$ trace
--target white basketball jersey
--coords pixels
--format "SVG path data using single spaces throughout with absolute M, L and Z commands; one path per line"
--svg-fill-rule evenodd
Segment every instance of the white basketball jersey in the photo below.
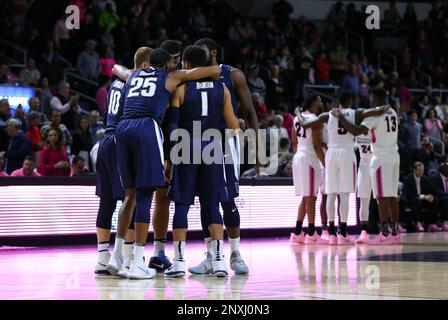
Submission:
M 327 123 L 324 123 L 322 127 L 322 143 L 326 145 L 328 145 L 328 134 Z
M 361 135 L 356 137 L 356 142 L 359 148 L 360 158 L 360 162 L 370 163 L 371 157 L 372 157 L 371 144 L 371 140 L 369 135 Z
M 314 154 L 313 142 L 312 137 L 312 128 L 305 129 L 301 127 L 298 121 L 297 117 L 295 117 L 294 120 L 294 127 L 296 128 L 296 132 L 298 140 L 297 151 L 300 151 L 310 153 L 310 152 Z M 315 114 L 307 112 L 302 112 L 302 116 L 305 122 L 316 120 L 318 118 Z
M 328 123 L 328 148 L 342 148 L 353 149 L 355 140 L 354 136 L 345 129 L 339 122 L 338 118 L 334 117 L 330 112 Z M 344 116 L 347 120 L 353 124 L 355 124 L 355 113 L 356 113 L 354 109 L 346 108 L 342 108 L 344 109 L 340 109 L 341 116 Z
M 390 109 L 384 114 L 380 116 L 376 117 L 368 117 L 363 120 L 362 125 L 370 129 L 371 131 L 372 152 L 375 154 L 385 153 L 398 150 L 397 139 L 398 141 L 398 118 L 396 112 L 392 108 L 388 108 Z

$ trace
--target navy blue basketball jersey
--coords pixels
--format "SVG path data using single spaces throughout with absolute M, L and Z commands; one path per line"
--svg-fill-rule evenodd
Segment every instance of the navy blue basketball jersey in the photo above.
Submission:
M 116 79 L 110 86 L 107 98 L 106 107 L 107 105 L 106 122 L 107 125 L 106 130 L 106 134 L 114 134 L 114 133 L 119 121 L 123 114 L 124 98 L 124 87 L 126 82 L 120 79 Z
M 169 102 L 170 93 L 166 90 L 165 85 L 166 79 L 168 75 L 168 71 L 164 69 L 145 68 L 134 72 L 128 80 L 125 86 L 125 99 L 124 104 L 123 119 L 130 119 L 151 117 L 160 122 L 163 117 Z
M 221 70 L 220 81 L 225 84 L 229 91 L 231 96 L 231 100 L 235 115 L 237 114 L 238 105 L 237 102 L 237 98 L 232 79 L 231 74 L 232 66 L 224 64 L 220 65 Z M 222 129 L 227 128 L 227 125 L 222 115 L 221 117 L 220 124 L 220 128 Z
M 184 99 L 184 102 L 180 108 L 179 128 L 183 128 L 192 133 L 193 129 L 193 121 L 201 121 L 201 130 L 204 131 L 211 128 L 220 129 L 220 121 L 223 116 L 224 87 L 222 81 L 214 81 L 209 80 L 205 81 L 191 81 L 186 83 L 186 91 Z

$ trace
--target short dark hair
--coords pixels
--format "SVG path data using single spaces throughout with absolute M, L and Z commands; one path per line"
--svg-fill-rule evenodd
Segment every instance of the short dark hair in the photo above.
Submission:
M 281 148 L 283 148 L 287 146 L 290 142 L 291 141 L 287 138 L 281 138 L 279 142 L 280 149 Z
M 413 169 L 414 171 L 417 167 L 425 165 L 421 162 L 419 161 L 415 161 L 417 162 L 414 162 L 413 167 Z
M 166 68 L 167 65 L 171 58 L 169 52 L 163 49 L 159 48 L 153 50 L 152 51 L 149 57 L 149 62 L 151 66 L 151 67 L 160 68 Z
M 198 40 L 194 43 L 194 45 L 205 46 L 210 50 L 214 50 L 212 49 L 218 50 L 219 48 L 218 43 L 214 40 L 210 38 L 202 38 Z
M 343 105 L 347 103 L 349 100 L 354 98 L 354 93 L 348 90 L 343 90 L 339 93 L 338 98 L 339 102 Z
M 182 59 L 184 62 L 188 62 L 192 67 L 198 67 L 207 65 L 207 52 L 201 47 L 197 45 L 188 45 L 183 52 Z
M 310 108 L 314 101 L 316 101 L 319 97 L 320 96 L 316 94 L 312 94 L 307 96 L 304 102 L 303 108 L 304 110 L 308 110 Z
M 160 48 L 165 50 L 170 54 L 172 55 L 180 53 L 182 50 L 182 43 L 180 42 L 181 41 L 168 39 L 169 40 L 165 40 L 160 46 Z
M 381 100 L 381 101 L 385 101 L 387 96 L 387 93 L 385 89 L 381 87 L 377 87 L 373 89 L 371 93 L 372 93 L 373 96 Z
M 83 157 L 79 156 L 75 156 L 72 161 L 72 164 L 77 164 L 80 160 L 85 162 L 85 159 Z
M 23 159 L 26 160 L 30 161 L 34 163 L 36 162 L 36 159 L 34 155 L 28 155 Z
M 410 116 L 413 114 L 417 114 L 418 116 L 418 112 L 414 109 L 411 109 L 408 114 Z

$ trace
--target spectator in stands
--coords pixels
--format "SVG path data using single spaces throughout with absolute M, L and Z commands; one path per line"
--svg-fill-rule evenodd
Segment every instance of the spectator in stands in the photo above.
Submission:
M 62 117 L 61 122 L 70 130 L 74 130 L 77 125 L 77 120 L 81 111 L 81 108 L 78 102 L 80 96 L 76 95 L 70 95 L 70 85 L 67 81 L 63 80 L 58 83 L 58 91 L 56 95 L 52 97 L 50 101 L 50 105 L 52 109 L 60 112 Z
M 4 152 L 6 172 L 10 174 L 15 170 L 21 167 L 26 156 L 31 154 L 31 141 L 20 128 L 21 124 L 20 120 L 12 118 L 6 122 L 6 131 L 10 138 L 9 146 L 5 152 Z
M 111 3 L 107 3 L 104 9 L 101 13 L 99 17 L 99 23 L 98 23 L 100 28 L 104 28 L 105 26 L 109 27 L 110 30 L 113 30 L 117 25 L 120 19 L 119 17 L 113 9 Z
M 116 60 L 114 58 L 114 54 L 111 46 L 107 46 L 104 50 L 104 55 L 99 60 L 101 71 L 101 75 L 104 75 L 110 78 L 114 77 L 113 76 L 112 69 L 115 64 L 116 64 Z
M 106 106 L 107 101 L 108 89 L 111 82 L 111 80 L 108 76 L 100 75 L 99 80 L 99 85 L 100 85 L 96 93 L 96 100 L 98 107 L 101 116 L 104 116 L 107 110 L 107 104 Z
M 428 137 L 429 136 L 424 135 L 421 139 L 421 145 L 413 155 L 414 161 L 418 161 L 423 163 L 424 164 L 425 174 L 427 174 L 427 176 L 430 169 L 434 169 L 436 165 L 436 159 L 434 151 L 434 146 L 430 141 Z
M 90 164 L 89 157 L 90 159 L 89 153 L 93 146 L 93 141 L 92 136 L 89 130 L 89 119 L 83 116 L 79 123 L 79 129 L 77 129 L 73 135 L 73 142 L 72 153 L 81 157 L 85 160 L 88 168 L 90 167 L 89 162 Z
M 400 69 L 400 74 L 403 74 L 401 75 L 406 76 L 410 74 L 412 63 L 412 53 L 411 53 L 409 45 L 407 45 L 403 50 L 400 55 L 399 64 Z
M 267 106 L 266 105 L 258 92 L 253 92 L 251 95 L 253 104 L 256 112 L 258 116 L 259 116 L 268 112 Z
M 111 31 L 109 27 L 107 26 L 105 26 L 102 31 L 102 32 L 99 37 L 101 47 L 110 47 L 112 48 L 115 47 L 114 38 L 111 33 Z
M 105 131 L 104 129 L 100 129 L 96 131 L 95 139 L 96 137 L 96 142 L 92 148 L 90 152 L 90 157 L 92 164 L 93 172 L 96 172 L 97 157 L 98 153 L 99 144 L 101 140 L 104 136 L 105 135 Z
M 426 117 L 424 123 L 424 130 L 426 134 L 430 137 L 434 139 L 441 140 L 443 140 L 443 127 L 442 123 L 440 119 L 436 117 L 436 113 L 434 109 L 431 109 L 427 112 Z
M 250 87 L 251 92 L 255 92 L 259 93 L 262 98 L 264 103 L 264 98 L 266 91 L 266 86 L 263 80 L 259 75 L 260 73 L 260 69 L 258 65 L 252 65 L 250 68 L 250 72 L 248 78 L 247 78 L 249 89 Z
M 412 2 L 409 2 L 406 6 L 405 13 L 404 13 L 402 22 L 403 26 L 408 27 L 406 28 L 411 28 L 417 25 L 417 16 L 415 12 L 414 6 L 413 6 Z
M 433 187 L 437 202 L 438 209 L 442 223 L 442 227 L 443 231 L 448 231 L 448 163 L 445 162 L 440 165 L 438 172 L 434 172 L 431 176 L 431 184 Z
M 96 41 L 91 39 L 86 42 L 85 47 L 85 51 L 81 52 L 78 57 L 77 62 L 77 68 L 80 75 L 89 79 L 95 81 L 100 73 L 100 67 L 99 56 L 96 50 Z
M 36 68 L 36 64 L 34 59 L 29 59 L 26 68 L 22 69 L 19 76 L 19 81 L 21 85 L 26 86 L 34 86 L 34 87 L 38 86 L 38 83 L 41 77 L 40 71 Z
M 271 11 L 271 12 L 275 17 L 276 24 L 280 27 L 280 30 L 282 30 L 288 25 L 289 19 L 290 14 L 293 12 L 293 7 L 288 1 L 282 0 L 277 0 L 273 5 Z
M 429 98 L 428 97 L 429 103 L 424 106 L 422 111 L 421 114 L 421 118 L 425 119 L 426 118 L 428 113 L 431 109 L 435 111 L 435 116 L 442 121 L 443 124 L 444 120 L 444 114 L 442 109 L 440 105 L 440 99 L 438 96 L 434 96 Z
M 114 39 L 116 47 L 115 50 L 117 54 L 118 59 L 121 63 L 125 65 L 129 65 L 131 61 L 131 41 L 129 33 L 130 31 L 128 27 L 128 18 L 124 15 L 121 16 L 119 25 L 113 30 Z
M 90 113 L 89 124 L 89 129 L 92 139 L 93 144 L 97 143 L 96 136 L 97 131 L 104 128 L 104 124 L 100 117 L 100 113 L 98 111 L 94 110 Z
M 424 165 L 420 162 L 415 162 L 413 166 L 413 173 L 406 177 L 403 183 L 403 194 L 406 205 L 410 207 L 411 211 L 409 216 L 407 216 L 408 230 L 414 227 L 417 232 L 424 232 L 423 222 L 428 227 L 428 231 L 441 231 L 436 225 L 437 215 L 436 211 L 437 209 L 434 195 L 429 178 L 424 173 Z
M 335 26 L 338 31 L 338 32 L 344 30 L 345 25 L 344 24 L 346 19 L 345 18 L 345 12 L 343 3 L 339 0 L 333 7 L 330 11 L 328 15 L 328 19 L 327 21 L 331 24 Z
M 292 161 L 293 157 L 293 153 L 291 151 L 291 143 L 290 139 L 286 138 L 281 138 L 279 142 L 279 153 L 278 160 L 279 158 L 279 163 L 283 163 L 288 161 Z
M 411 110 L 409 114 L 409 120 L 402 125 L 404 134 L 406 138 L 405 142 L 406 146 L 411 154 L 417 151 L 421 144 L 422 126 L 418 121 L 418 115 L 415 110 Z
M 364 108 L 370 108 L 370 92 L 369 79 L 367 75 L 368 74 L 363 73 L 360 75 L 359 96 L 359 107 Z
M 328 83 L 330 79 L 330 65 L 327 59 L 327 57 L 324 51 L 322 51 L 318 57 L 315 62 L 316 70 L 316 83 L 319 84 L 328 84 Z
M 295 98 L 297 101 L 301 101 L 303 96 L 303 87 L 310 82 L 310 72 L 313 62 L 313 58 L 308 51 L 306 47 L 303 45 L 299 47 L 299 52 L 296 56 L 294 60 L 295 87 Z
M 234 24 L 231 25 L 228 30 L 228 38 L 233 42 L 237 43 L 241 43 L 245 41 L 247 34 L 246 36 L 246 31 L 242 25 L 242 22 L 240 17 L 236 18 Z
M 429 38 L 427 36 L 424 30 L 420 30 L 418 38 L 416 43 L 418 51 L 419 57 L 419 66 L 424 70 L 429 70 L 429 69 L 431 62 L 431 42 Z
M 10 176 L 13 177 L 37 177 L 41 175 L 39 173 L 35 171 L 36 164 L 36 160 L 34 156 L 33 155 L 29 155 L 24 158 L 23 162 L 22 167 L 13 171 Z
M 4 163 L 5 161 L 4 156 L 4 152 L 0 152 L 0 177 L 5 177 L 9 176 L 4 170 Z
M 70 176 L 83 176 L 88 175 L 89 171 L 88 170 L 86 167 L 86 162 L 83 158 L 79 156 L 75 156 L 72 161 L 71 168 Z
M 49 40 L 45 41 L 44 49 L 40 53 L 38 61 L 38 67 L 41 72 L 47 76 L 51 84 L 56 83 L 60 80 L 60 76 L 63 70 L 68 64 L 68 60 L 60 55 L 58 51 L 55 50 L 53 41 Z
M 55 23 L 53 30 L 53 38 L 54 44 L 57 50 L 62 53 L 62 54 L 68 61 L 72 57 L 71 53 L 72 49 L 70 45 L 70 31 L 67 27 L 66 22 L 67 15 L 64 10 L 60 15 L 60 19 Z
M 34 111 L 27 114 L 28 126 L 28 130 L 26 134 L 31 141 L 32 151 L 33 155 L 40 152 L 44 146 L 44 142 L 42 138 L 41 132 L 39 128 L 40 124 L 40 116 L 36 111 L 35 113 Z
M 6 123 L 11 117 L 11 110 L 8 99 L 1 99 L 0 102 L 0 151 L 2 151 L 6 150 L 9 144 L 9 138 L 7 133 L 5 129 L 6 125 Z
M 329 54 L 330 70 L 330 79 L 339 84 L 346 70 L 346 54 L 342 45 L 338 44 L 335 48 L 331 50 Z
M 203 15 L 200 7 L 196 7 L 195 9 L 190 9 L 193 11 L 190 13 L 190 17 L 188 23 L 189 27 L 198 32 L 209 32 L 210 30 L 207 24 L 207 20 L 204 15 Z
M 271 129 L 277 129 L 278 131 L 279 137 L 279 141 L 282 137 L 283 138 L 289 139 L 288 131 L 283 126 L 283 122 L 284 120 L 282 115 L 278 114 L 277 113 L 274 117 L 274 123 Z
M 29 98 L 29 104 L 30 108 L 28 113 L 30 113 L 32 112 L 37 114 L 39 118 L 39 123 L 42 124 L 46 124 L 48 121 L 48 119 L 44 112 L 39 111 L 41 110 L 40 99 L 36 96 Z
M 18 78 L 15 74 L 11 72 L 10 65 L 6 63 L 1 63 L 0 66 L 0 84 L 9 85 L 17 85 L 18 79 Z
M 282 56 L 277 57 L 277 62 L 281 70 L 287 74 L 287 75 L 294 70 L 294 58 L 289 49 L 286 45 L 282 50 L 281 55 Z
M 284 101 L 284 97 L 286 89 L 286 84 L 283 78 L 280 73 L 280 69 L 277 64 L 273 64 L 270 66 L 271 72 L 271 76 L 267 83 L 266 103 L 269 109 L 277 109 L 282 102 Z
M 13 118 L 19 120 L 21 124 L 21 130 L 25 132 L 28 130 L 28 122 L 26 118 L 25 113 L 21 104 L 19 104 L 16 108 L 14 112 Z
M 384 13 L 385 24 L 390 28 L 396 28 L 400 22 L 401 17 L 399 12 L 396 7 L 396 2 L 395 0 L 391 0 L 389 3 L 389 7 Z
M 43 149 L 41 154 L 38 168 L 38 172 L 43 176 L 68 176 L 70 173 L 70 167 L 66 150 L 63 144 L 63 137 L 62 132 L 58 129 L 51 129 L 48 133 L 46 145 Z
M 276 175 L 274 176 L 283 177 L 292 177 L 292 161 L 287 161 L 281 162 L 279 161 L 280 164 Z
M 69 147 L 72 145 L 73 141 L 71 133 L 65 125 L 61 123 L 61 115 L 60 111 L 54 109 L 51 116 L 51 120 L 49 124 L 42 126 L 41 131 L 42 137 L 45 142 L 48 138 L 48 134 L 51 129 L 57 129 L 61 131 L 62 133 L 62 146 L 66 146 Z
M 354 96 L 359 96 L 360 90 L 360 86 L 358 73 L 357 73 L 355 65 L 351 65 L 350 69 L 350 73 L 345 75 L 342 82 L 341 89 L 344 90 L 353 92 Z

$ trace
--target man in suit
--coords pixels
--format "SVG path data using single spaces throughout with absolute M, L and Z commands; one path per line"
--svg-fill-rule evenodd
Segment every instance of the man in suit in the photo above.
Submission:
M 440 165 L 438 172 L 433 173 L 431 177 L 431 184 L 434 190 L 435 195 L 437 200 L 437 204 L 443 223 L 442 227 L 443 231 L 448 231 L 448 162 L 445 162 Z
M 424 165 L 420 162 L 415 162 L 413 166 L 413 172 L 404 179 L 403 184 L 403 195 L 406 205 L 411 208 L 410 216 L 407 217 L 407 221 L 410 226 L 415 225 L 416 231 L 420 232 L 424 232 L 423 222 L 427 227 L 427 231 L 432 232 L 440 231 L 443 229 L 438 228 L 436 224 L 437 220 L 437 208 L 434 194 L 430 180 L 427 176 L 424 175 Z
M 5 158 L 5 171 L 9 174 L 18 169 L 22 168 L 23 163 L 27 155 L 31 155 L 32 151 L 31 141 L 21 129 L 22 122 L 17 119 L 11 118 L 6 122 L 6 126 L 5 130 L 10 138 L 8 147 L 6 151 L 2 152 Z

